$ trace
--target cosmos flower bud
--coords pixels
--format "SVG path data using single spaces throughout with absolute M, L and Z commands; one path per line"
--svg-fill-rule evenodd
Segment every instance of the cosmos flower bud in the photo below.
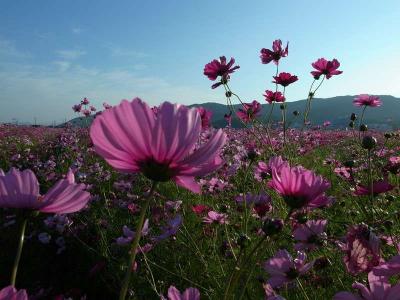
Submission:
M 376 138 L 371 136 L 365 136 L 362 141 L 362 147 L 365 149 L 370 150 L 374 148 L 376 146 L 377 142 Z
M 226 97 L 229 98 L 233 95 L 232 94 L 230 91 L 227 91 L 225 94 Z
M 364 132 L 368 130 L 368 126 L 365 124 L 361 124 L 359 128 L 360 131 Z
M 355 122 L 351 121 L 348 126 L 351 128 L 354 128 L 354 123 Z
M 357 115 L 354 113 L 352 113 L 350 118 L 353 122 L 354 121 L 357 119 Z
M 284 222 L 282 221 L 284 220 L 271 218 L 264 221 L 262 228 L 263 232 L 268 236 L 271 236 L 276 234 L 280 232 L 283 228 Z
M 298 116 L 300 114 L 299 111 L 295 110 L 294 112 L 293 110 L 293 115 L 296 116 Z
M 281 110 L 284 110 L 285 109 L 285 105 L 283 104 L 281 104 L 280 107 Z

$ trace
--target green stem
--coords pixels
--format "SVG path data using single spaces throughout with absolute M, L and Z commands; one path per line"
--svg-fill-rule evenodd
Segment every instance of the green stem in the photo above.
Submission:
M 132 271 L 132 267 L 135 261 L 136 255 L 136 250 L 137 250 L 142 233 L 143 226 L 145 219 L 146 213 L 148 209 L 152 195 L 153 195 L 157 185 L 157 181 L 153 181 L 151 189 L 145 200 L 144 206 L 142 207 L 141 212 L 139 219 L 139 222 L 136 229 L 135 238 L 132 244 L 130 256 L 127 269 L 121 288 L 120 293 L 119 300 L 125 300 L 129 285 Z
M 367 106 L 365 105 L 362 111 L 361 119 L 360 120 L 359 127 L 364 123 L 362 123 L 363 121 L 365 111 Z M 361 134 L 360 127 L 359 130 L 359 139 L 361 142 Z
M 14 262 L 13 269 L 12 268 L 11 283 L 9 283 L 13 286 L 15 286 L 17 273 L 20 260 L 22 252 L 24 240 L 25 232 L 26 227 L 28 219 L 26 218 L 25 218 L 21 226 L 19 241 L 17 252 Z

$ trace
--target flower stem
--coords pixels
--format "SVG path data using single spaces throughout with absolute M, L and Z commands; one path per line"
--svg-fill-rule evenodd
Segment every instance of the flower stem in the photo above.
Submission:
M 137 249 L 138 247 L 142 232 L 143 226 L 145 219 L 146 213 L 148 209 L 152 195 L 153 195 L 157 185 L 157 181 L 153 181 L 150 191 L 145 200 L 144 206 L 141 209 L 141 213 L 139 218 L 139 222 L 137 226 L 134 240 L 132 244 L 130 256 L 128 266 L 121 288 L 120 293 L 119 300 L 125 300 L 129 285 L 132 271 L 132 267 L 135 261 Z
M 28 218 L 25 218 L 21 226 L 20 233 L 19 242 L 17 250 L 17 253 L 14 262 L 12 272 L 10 285 L 15 286 L 17 273 L 20 260 L 22 252 L 24 240 L 26 226 L 27 224 Z

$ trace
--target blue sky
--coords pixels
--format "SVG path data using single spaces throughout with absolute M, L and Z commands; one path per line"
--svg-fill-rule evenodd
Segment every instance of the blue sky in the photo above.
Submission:
M 274 65 L 261 65 L 258 52 L 262 47 L 269 48 L 276 37 L 290 42 L 289 55 L 280 65 L 281 70 L 297 74 L 300 80 L 287 89 L 288 101 L 304 99 L 312 80 L 310 63 L 320 57 L 337 58 L 344 73 L 329 80 L 316 96 L 323 97 L 364 93 L 400 95 L 400 4 L 399 0 L 373 1 L 313 1 L 246 1 L 224 0 L 180 1 L 174 0 L 160 1 L 65 1 L 43 0 L 37 1 L 1 0 L 0 8 L 0 122 L 8 122 L 14 118 L 32 123 L 35 116 L 40 123 L 59 122 L 74 115 L 70 107 L 86 96 L 99 108 L 104 100 L 115 105 L 122 99 L 132 99 L 137 95 L 153 105 L 166 100 L 187 104 L 213 101 L 225 103 L 222 89 L 210 90 L 211 82 L 202 74 L 204 64 L 221 55 L 233 56 L 241 67 L 232 77 L 231 88 L 246 101 L 263 100 L 262 94 L 265 89 L 272 88 L 271 77 L 274 72 Z

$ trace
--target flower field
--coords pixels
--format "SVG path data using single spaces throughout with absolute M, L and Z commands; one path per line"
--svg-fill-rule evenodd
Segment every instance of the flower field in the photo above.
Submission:
M 281 62 L 289 53 L 288 45 L 276 39 L 271 48 L 260 50 L 260 60 L 272 74 L 270 85 L 263 95 L 270 108 L 269 114 L 261 115 L 260 101 L 243 101 L 234 88 L 234 75 L 241 70 L 233 58 L 220 57 L 206 64 L 203 73 L 212 83 L 212 89 L 226 98 L 226 128 L 212 128 L 212 111 L 166 102 L 152 108 L 142 99 L 124 100 L 114 107 L 104 102 L 104 111 L 98 111 L 86 97 L 72 109 L 89 123 L 87 128 L 67 126 L 58 128 L 0 125 L 0 247 L 0 299 L 168 299 L 172 300 L 219 299 L 347 299 L 390 300 L 400 299 L 400 131 L 382 132 L 370 129 L 364 120 L 369 111 L 384 104 L 377 96 L 362 94 L 354 98 L 354 111 L 347 112 L 349 125 L 346 129 L 330 130 L 330 122 L 311 124 L 312 102 L 319 89 L 342 73 L 338 59 L 318 58 L 311 66 L 310 86 L 304 111 L 291 111 L 284 92 L 299 80 L 296 75 L 282 71 Z M 274 121 L 270 115 L 274 109 L 281 111 L 282 119 Z M 232 118 L 240 120 L 242 128 L 231 128 Z M 302 127 L 292 127 L 293 120 L 300 120 Z M 242 104 L 235 112 L 232 104 Z

